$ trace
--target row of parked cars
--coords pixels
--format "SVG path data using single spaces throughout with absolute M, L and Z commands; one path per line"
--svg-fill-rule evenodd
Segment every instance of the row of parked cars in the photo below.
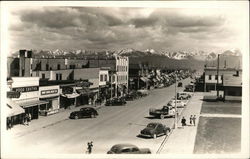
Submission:
M 182 108 L 186 106 L 188 101 L 192 96 L 192 94 L 188 92 L 178 92 L 177 95 L 177 100 L 173 99 L 171 100 L 165 105 L 160 109 L 155 109 L 151 108 L 149 111 L 149 115 L 155 117 L 162 119 L 166 117 L 175 117 L 176 112 L 175 107 L 175 103 L 177 104 L 177 108 Z M 154 139 L 160 136 L 167 135 L 171 132 L 171 128 L 159 122 L 152 122 L 147 124 L 145 128 L 141 130 L 138 136 L 143 137 L 150 138 L 154 138 Z M 126 144 L 117 144 L 111 147 L 111 149 L 106 153 L 111 154 L 150 154 L 151 152 L 149 148 L 139 148 L 136 146 L 132 144 L 128 144 L 124 143 Z M 148 95 L 148 91 L 142 90 L 138 90 L 140 91 L 135 91 L 131 92 L 125 96 L 120 98 L 114 98 L 110 100 L 107 101 L 105 105 L 107 106 L 116 105 L 124 105 L 126 104 L 126 100 L 132 100 L 140 98 Z M 84 107 L 86 108 L 82 108 L 78 111 L 75 111 L 70 114 L 70 118 L 75 119 L 83 118 L 84 117 L 88 117 L 95 118 L 98 114 L 98 113 L 94 108 L 90 107 Z M 179 83 L 178 86 L 180 86 Z M 182 88 L 182 83 L 181 86 Z

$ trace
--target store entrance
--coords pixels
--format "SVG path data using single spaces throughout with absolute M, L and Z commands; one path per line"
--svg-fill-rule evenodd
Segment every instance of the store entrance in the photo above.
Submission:
M 36 119 L 38 119 L 39 113 L 38 105 L 34 106 L 28 107 L 23 109 L 25 109 L 25 113 L 30 113 L 31 115 L 31 120 Z

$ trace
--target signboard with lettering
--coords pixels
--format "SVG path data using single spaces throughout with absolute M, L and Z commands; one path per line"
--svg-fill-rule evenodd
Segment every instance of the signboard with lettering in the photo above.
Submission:
M 39 89 L 39 87 L 37 86 L 32 86 L 28 87 L 23 87 L 13 88 L 12 90 L 16 92 L 29 92 L 38 91 Z
M 59 93 L 58 92 L 58 89 L 54 89 L 50 90 L 45 90 L 41 91 L 41 95 L 55 94 Z
M 7 94 L 7 98 L 19 98 L 21 94 L 20 92 L 8 91 Z

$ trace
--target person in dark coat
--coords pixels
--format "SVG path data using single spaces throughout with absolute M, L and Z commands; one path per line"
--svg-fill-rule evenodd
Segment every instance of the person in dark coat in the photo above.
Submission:
M 90 154 L 92 153 L 93 141 L 87 143 L 88 147 L 87 147 L 89 155 Z
M 190 125 L 192 125 L 193 121 L 192 123 L 193 119 L 193 116 L 191 115 L 189 119 L 190 119 Z
M 186 119 L 183 117 L 181 121 L 182 125 L 182 126 L 186 126 Z

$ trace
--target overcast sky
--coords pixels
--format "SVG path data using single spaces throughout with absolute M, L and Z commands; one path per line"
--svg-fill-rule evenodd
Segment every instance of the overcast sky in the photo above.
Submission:
M 246 22 L 246 17 L 242 14 L 242 10 L 226 9 L 181 9 L 166 8 L 162 9 L 156 8 L 121 8 L 99 7 L 22 7 L 16 8 L 10 10 L 10 24 L 8 28 L 9 32 L 9 37 L 10 51 L 16 51 L 20 49 L 64 49 L 68 50 L 73 49 L 102 50 L 118 50 L 128 48 L 132 48 L 140 50 L 153 49 L 160 51 L 162 50 L 175 51 L 181 50 L 194 51 L 204 50 L 209 52 L 213 51 L 218 52 L 224 50 L 235 48 L 240 48 L 243 36 L 246 30 L 245 26 Z

